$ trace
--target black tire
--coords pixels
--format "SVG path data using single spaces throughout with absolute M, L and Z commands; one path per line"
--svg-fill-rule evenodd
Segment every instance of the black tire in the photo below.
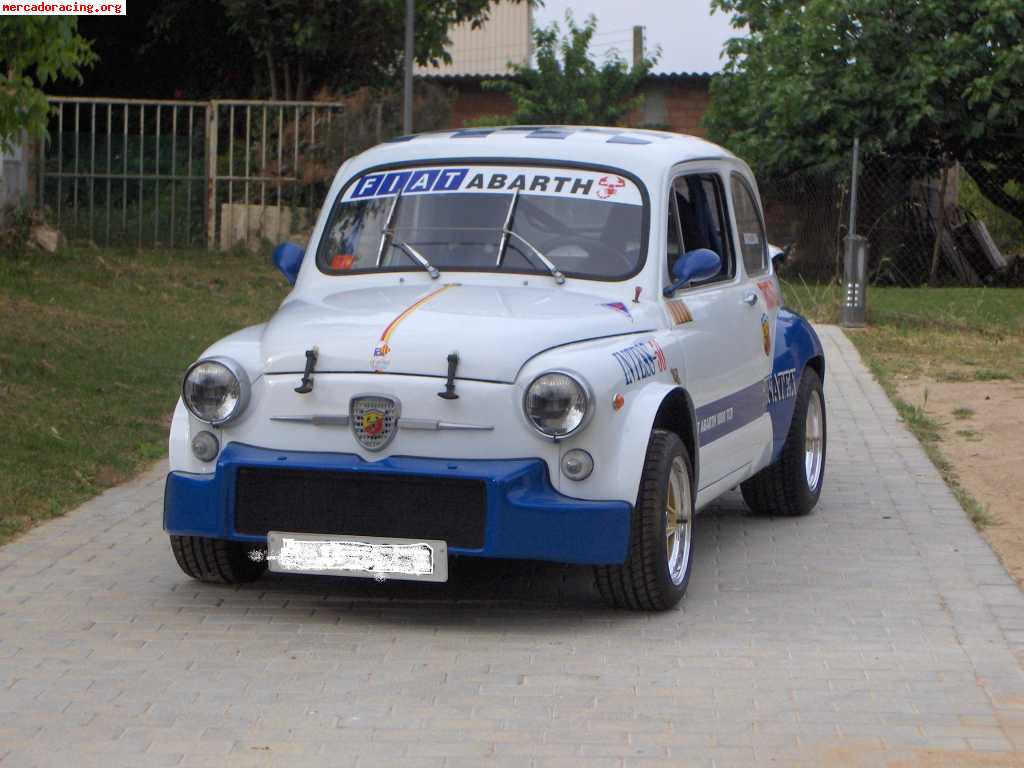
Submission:
M 675 433 L 655 428 L 650 437 L 637 502 L 632 512 L 629 549 L 625 564 L 595 567 L 595 580 L 598 591 L 609 606 L 623 609 L 653 611 L 667 610 L 675 606 L 686 591 L 693 562 L 693 477 L 692 464 L 685 445 Z M 674 583 L 669 571 L 669 558 L 666 545 L 667 501 L 671 468 L 676 458 L 682 459 L 687 481 L 685 507 L 689 514 L 690 540 L 680 581 Z
M 266 557 L 250 558 L 250 552 L 255 551 L 266 554 L 260 545 L 201 537 L 171 535 L 170 540 L 172 551 L 179 566 L 186 575 L 203 582 L 230 584 L 239 584 L 255 581 L 266 571 Z
M 820 375 L 813 369 L 808 367 L 803 370 L 794 408 L 791 424 L 780 458 L 741 484 L 741 492 L 746 503 L 754 513 L 775 516 L 800 516 L 809 514 L 818 502 L 824 481 L 827 447 L 827 425 Z M 814 488 L 810 484 L 805 466 L 805 449 L 809 406 L 814 396 L 819 398 L 821 427 L 821 463 Z

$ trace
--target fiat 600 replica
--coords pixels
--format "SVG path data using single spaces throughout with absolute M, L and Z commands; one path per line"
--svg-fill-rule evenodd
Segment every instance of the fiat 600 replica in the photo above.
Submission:
M 693 563 L 695 513 L 737 485 L 752 511 L 772 515 L 802 515 L 814 508 L 822 488 L 826 450 L 823 349 L 808 321 L 783 308 L 755 180 L 744 161 L 702 139 L 662 132 L 588 127 L 505 127 L 404 136 L 351 158 L 338 171 L 307 247 L 278 246 L 274 263 L 295 286 L 269 322 L 241 330 L 213 344 L 186 372 L 172 424 L 163 520 L 176 561 L 187 575 L 205 581 L 236 583 L 254 580 L 266 571 L 445 582 L 450 555 L 545 560 L 594 566 L 596 587 L 612 607 L 665 610 L 681 600 Z

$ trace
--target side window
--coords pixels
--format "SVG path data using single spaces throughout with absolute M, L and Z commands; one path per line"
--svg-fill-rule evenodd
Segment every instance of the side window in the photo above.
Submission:
M 732 194 L 737 228 L 739 235 L 739 248 L 742 255 L 747 275 L 753 275 L 765 272 L 767 268 L 767 239 L 756 201 L 750 188 L 739 174 L 733 174 L 731 180 Z
M 673 201 L 677 209 L 684 253 L 698 249 L 709 249 L 718 254 L 721 260 L 722 266 L 718 274 L 701 283 L 706 283 L 730 278 L 735 274 L 730 235 L 722 223 L 726 222 L 723 187 L 720 178 L 713 174 L 690 174 L 675 178 L 673 185 Z

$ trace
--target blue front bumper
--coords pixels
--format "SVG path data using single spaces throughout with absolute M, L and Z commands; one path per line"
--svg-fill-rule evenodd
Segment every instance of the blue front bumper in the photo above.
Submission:
M 584 564 L 616 564 L 624 562 L 628 548 L 631 505 L 620 501 L 584 501 L 561 495 L 550 485 L 546 464 L 539 459 L 497 460 L 457 460 L 393 457 L 369 463 L 357 455 L 313 452 L 280 452 L 232 442 L 221 452 L 214 475 L 172 472 L 167 475 L 164 502 L 164 529 L 169 533 L 265 543 L 265 537 L 236 532 L 234 522 L 236 472 L 242 467 L 402 475 L 410 477 L 453 478 L 484 481 L 486 488 L 486 516 L 484 546 L 475 550 L 449 546 L 450 553 L 488 557 L 535 559 Z

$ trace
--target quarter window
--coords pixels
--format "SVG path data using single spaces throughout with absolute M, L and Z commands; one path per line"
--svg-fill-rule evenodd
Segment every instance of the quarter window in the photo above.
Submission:
M 736 222 L 739 238 L 739 248 L 742 255 L 747 275 L 759 274 L 767 270 L 767 239 L 758 207 L 751 190 L 743 178 L 737 174 L 733 174 L 731 180 L 732 193 Z

